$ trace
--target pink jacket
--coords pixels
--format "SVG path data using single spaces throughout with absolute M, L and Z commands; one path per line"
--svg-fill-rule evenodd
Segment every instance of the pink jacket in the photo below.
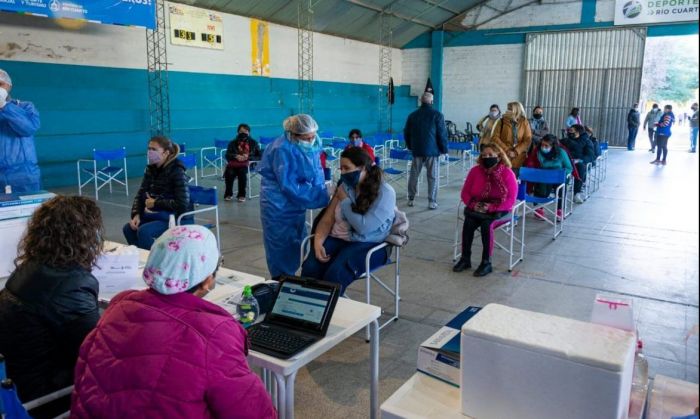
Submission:
M 261 381 L 249 368 L 246 359 L 247 350 L 246 331 L 223 309 L 188 292 L 166 296 L 151 290 L 140 291 L 125 291 L 114 298 L 95 328 L 86 338 L 81 347 L 75 371 L 75 387 L 72 397 L 71 418 L 266 418 L 276 418 L 276 413 Z
M 489 204 L 487 212 L 511 211 L 515 203 L 517 197 L 518 187 L 516 178 L 511 169 L 499 163 L 490 173 L 481 165 L 477 165 L 470 170 L 468 174 L 462 189 L 461 197 L 466 207 L 472 210 L 478 202 L 485 202 Z

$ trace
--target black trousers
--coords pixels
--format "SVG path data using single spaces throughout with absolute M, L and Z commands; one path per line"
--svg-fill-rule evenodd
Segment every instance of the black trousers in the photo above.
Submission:
M 492 249 L 492 239 L 491 224 L 496 220 L 505 216 L 508 212 L 483 213 L 479 213 L 465 208 L 465 217 L 462 234 L 462 259 L 471 260 L 471 247 L 473 243 L 475 231 L 480 228 L 482 246 L 482 262 L 490 261 Z
M 238 181 L 238 193 L 237 198 L 246 198 L 246 193 L 247 179 L 248 167 L 235 168 L 231 167 L 227 167 L 225 171 L 224 177 L 225 183 L 225 189 L 224 196 L 229 197 L 233 195 L 233 182 L 236 177 Z
M 657 134 L 656 136 L 657 156 L 656 160 L 665 162 L 667 157 L 668 151 L 667 147 L 669 136 Z

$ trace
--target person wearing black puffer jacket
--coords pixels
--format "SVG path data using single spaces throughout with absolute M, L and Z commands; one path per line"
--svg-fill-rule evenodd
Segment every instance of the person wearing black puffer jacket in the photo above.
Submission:
M 181 161 L 177 159 L 179 151 L 179 146 L 164 136 L 154 136 L 148 144 L 148 162 L 140 188 L 133 202 L 131 213 L 131 219 L 123 228 L 123 232 L 128 244 L 137 246 L 149 251 L 154 241 L 168 228 L 169 216 L 173 214 L 176 218 L 183 213 L 194 209 L 189 197 L 188 182 L 189 178 Z M 183 224 L 192 223 L 192 218 L 183 220 Z
M 579 179 L 574 179 L 574 202 L 580 204 L 584 202 L 581 192 L 583 184 L 585 183 L 587 174 L 586 165 L 595 161 L 595 155 L 594 146 L 589 137 L 583 125 L 576 124 L 567 129 L 567 138 L 562 140 L 562 143 L 568 150 L 573 163 L 579 175 Z
M 7 374 L 16 384 L 21 401 L 26 402 L 71 385 L 79 348 L 84 338 L 95 326 L 99 318 L 98 301 L 98 280 L 90 273 L 103 247 L 103 224 L 100 209 L 90 198 L 58 196 L 48 201 L 36 210 L 29 222 L 26 233 L 19 245 L 14 270 L 0 294 L 0 352 L 5 358 Z M 71 400 L 67 399 L 30 413 L 34 418 L 55 417 L 69 409 Z

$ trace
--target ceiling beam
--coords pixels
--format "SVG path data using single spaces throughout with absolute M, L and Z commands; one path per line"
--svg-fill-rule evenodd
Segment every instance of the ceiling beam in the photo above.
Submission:
M 456 15 L 460 14 L 460 12 L 452 9 L 445 6 L 440 3 L 438 3 L 433 0 L 423 0 L 424 2 L 437 7 L 445 11 L 452 13 L 452 14 Z
M 395 17 L 402 20 L 420 25 L 432 29 L 439 27 L 439 25 L 434 25 L 428 22 L 424 21 L 401 14 L 393 11 L 385 10 L 379 7 L 365 3 L 360 0 L 343 0 L 354 5 L 379 13 L 383 12 L 387 14 Z

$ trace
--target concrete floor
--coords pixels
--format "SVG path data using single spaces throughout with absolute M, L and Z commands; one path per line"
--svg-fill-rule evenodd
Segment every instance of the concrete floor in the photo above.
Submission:
M 411 223 L 410 241 L 401 254 L 401 319 L 381 331 L 380 401 L 385 400 L 414 373 L 418 345 L 464 307 L 498 303 L 583 320 L 589 319 L 595 296 L 601 292 L 633 298 L 638 327 L 649 361 L 651 378 L 657 373 L 698 383 L 698 335 L 686 336 L 698 319 L 698 155 L 672 149 L 665 167 L 650 165 L 651 155 L 643 144 L 636 151 L 610 150 L 608 178 L 596 193 L 567 219 L 561 236 L 555 242 L 551 238 L 551 227 L 532 219 L 527 220 L 525 260 L 511 273 L 507 272 L 505 254 L 496 250 L 494 257 L 494 273 L 484 278 L 475 278 L 468 272 L 452 273 L 452 244 L 462 175 L 439 192 L 440 209 L 429 212 L 425 198 L 418 199 L 414 208 L 407 208 L 405 200 L 399 201 L 399 207 L 407 212 Z M 368 347 L 359 333 L 299 372 L 296 387 L 296 415 L 301 418 L 360 418 L 368 416 L 369 400 Z M 259 214 L 259 200 L 253 199 L 245 203 L 225 202 L 220 203 L 223 253 L 227 267 L 267 277 Z M 100 201 L 106 223 L 108 239 L 123 242 L 121 227 L 127 220 L 130 201 L 122 195 L 105 193 Z M 376 301 L 388 310 L 392 309 L 391 300 L 375 290 Z M 349 291 L 350 298 L 362 299 L 362 284 L 357 282 Z M 202 184 L 223 187 L 222 182 L 208 178 Z M 405 187 L 400 186 L 397 196 L 405 197 Z M 475 243 L 474 255 L 480 254 L 479 244 Z M 73 188 L 58 191 L 64 193 L 76 193 Z M 381 277 L 390 278 L 388 269 Z M 138 186 L 134 178 L 132 192 Z

